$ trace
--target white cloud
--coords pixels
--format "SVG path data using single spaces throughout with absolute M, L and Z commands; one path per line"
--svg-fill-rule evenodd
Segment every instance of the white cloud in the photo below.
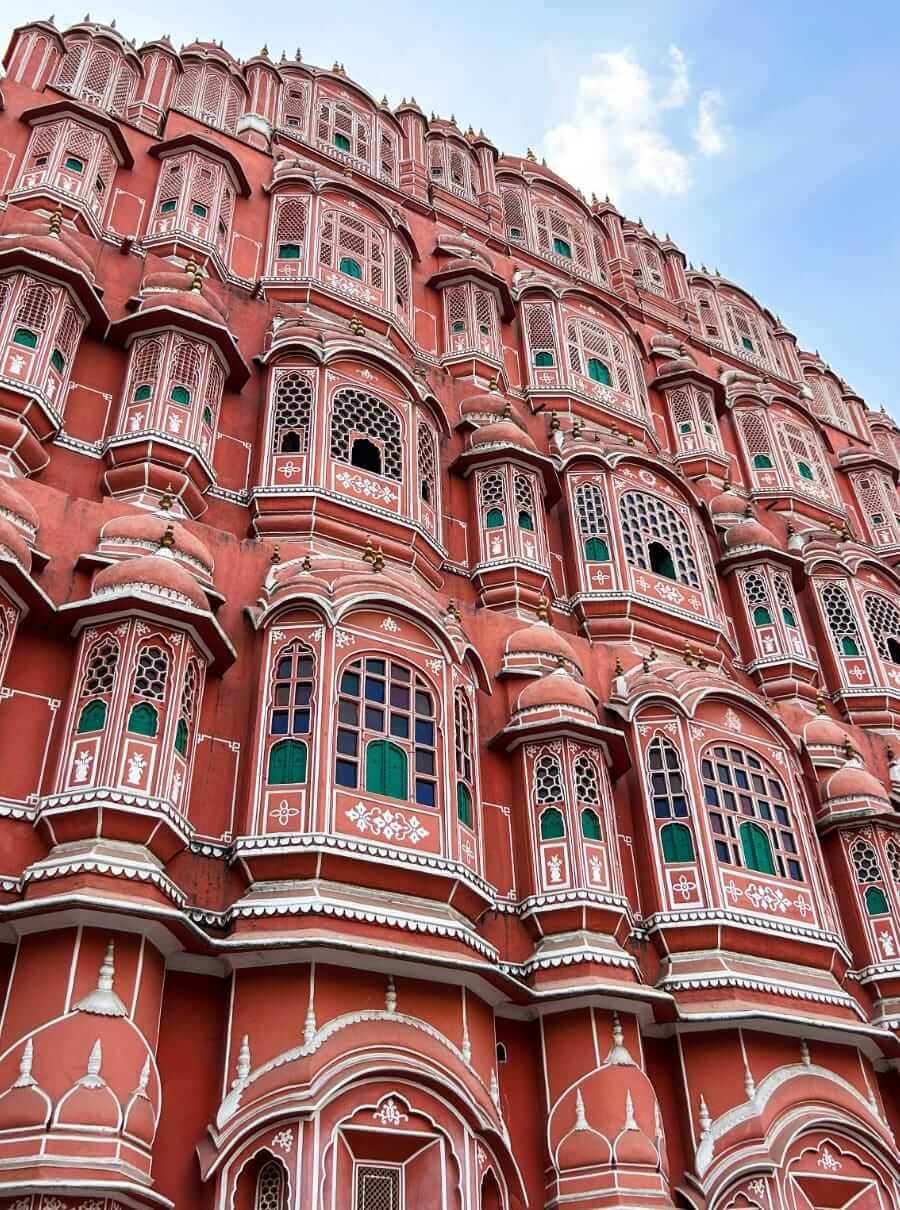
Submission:
M 697 126 L 694 131 L 694 138 L 701 153 L 707 157 L 717 156 L 724 151 L 726 144 L 726 134 L 719 121 L 720 114 L 723 104 L 721 94 L 716 90 L 707 90 L 699 98 Z
M 593 55 L 592 69 L 578 77 L 572 116 L 546 132 L 542 144 L 552 168 L 587 191 L 609 193 L 618 199 L 637 191 L 652 191 L 666 195 L 684 194 L 692 185 L 692 151 L 687 147 L 688 131 L 678 130 L 678 140 L 668 129 L 690 101 L 691 85 L 686 55 L 674 44 L 668 50 L 667 69 L 653 76 L 641 65 L 630 48 Z M 725 148 L 725 137 L 719 121 L 723 97 L 712 89 L 701 94 L 694 138 L 702 155 L 717 155 Z

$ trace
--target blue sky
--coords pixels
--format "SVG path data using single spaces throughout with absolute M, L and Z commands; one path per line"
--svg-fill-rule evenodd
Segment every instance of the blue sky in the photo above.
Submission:
M 176 45 L 196 37 L 221 39 L 232 53 L 245 58 L 267 43 L 273 57 L 300 44 L 305 60 L 325 66 L 340 59 L 350 76 L 393 103 L 412 93 L 423 108 L 484 129 L 502 150 L 522 154 L 528 145 L 587 192 L 609 194 L 622 211 L 660 232 L 669 232 L 695 264 L 706 263 L 751 290 L 796 332 L 803 348 L 816 348 L 873 405 L 900 415 L 900 391 L 889 368 L 900 333 L 900 229 L 895 198 L 900 184 L 900 5 L 859 0 L 850 8 L 833 0 L 758 0 L 739 6 L 706 0 L 522 3 L 514 7 L 467 0 L 429 8 L 402 0 L 383 5 L 353 0 L 295 9 L 267 0 L 242 5 L 139 0 L 118 10 L 91 10 L 95 20 L 117 19 L 121 31 L 142 41 L 168 31 Z M 1 36 L 35 12 L 32 0 L 5 0 Z M 83 18 L 85 1 L 55 5 L 60 27 Z

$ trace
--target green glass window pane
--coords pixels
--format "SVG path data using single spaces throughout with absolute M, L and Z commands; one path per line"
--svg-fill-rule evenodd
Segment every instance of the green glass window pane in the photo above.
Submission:
M 63 373 L 65 366 L 65 359 L 62 353 L 59 349 L 53 349 L 51 355 L 50 361 L 52 366 L 58 373 Z
M 554 252 L 558 255 L 568 259 L 572 259 L 572 252 L 570 244 L 566 241 L 558 237 L 554 237 L 553 242 L 553 246 Z
M 522 237 L 522 229 L 517 227 L 509 227 L 509 238 L 516 240 L 520 240 Z
M 82 160 L 76 157 L 67 157 L 64 162 L 64 167 L 69 170 L 79 174 L 83 172 L 84 168 L 84 164 Z
M 176 729 L 175 740 L 175 748 L 177 752 L 183 756 L 186 754 L 188 731 L 186 722 L 182 717 L 178 722 Z
M 520 529 L 534 532 L 534 524 L 533 519 L 530 513 L 524 510 L 521 510 L 518 515 L 518 524 Z
M 148 384 L 142 384 L 136 388 L 133 394 L 133 402 L 141 402 L 149 400 L 152 394 L 151 386 Z
M 295 784 L 305 782 L 307 774 L 307 747 L 304 742 L 292 739 L 286 739 L 274 744 L 270 750 L 268 763 L 267 782 L 272 785 Z
M 605 385 L 611 385 L 611 378 L 609 370 L 605 363 L 595 357 L 588 360 L 588 375 L 592 380 Z
M 796 619 L 794 614 L 791 609 L 787 607 L 783 607 L 782 612 L 783 621 L 787 626 L 796 627 Z
M 397 745 L 385 740 L 376 740 L 369 743 L 366 752 L 366 791 L 404 800 L 408 799 L 408 765 L 406 752 Z
M 170 400 L 180 405 L 186 406 L 190 404 L 191 400 L 190 392 L 182 386 L 175 386 L 170 393 Z
M 207 406 L 204 406 L 202 414 L 202 418 L 204 425 L 211 428 L 213 421 L 213 417 L 211 409 Z
M 772 620 L 771 615 L 768 609 L 762 606 L 757 606 L 753 611 L 753 620 L 755 625 L 759 626 L 771 624 Z
M 455 321 L 452 325 L 452 329 L 453 333 L 463 333 L 465 330 L 465 323 L 462 321 Z
M 540 351 L 535 354 L 534 363 L 536 367 L 551 367 L 555 365 L 553 354 L 547 351 Z
M 755 348 L 752 340 L 745 336 L 742 339 L 742 344 L 745 349 L 751 351 Z
M 740 837 L 744 863 L 747 868 L 768 874 L 775 874 L 775 866 L 768 837 L 764 829 L 753 823 L 743 823 L 740 828 Z
M 348 257 L 343 257 L 339 263 L 339 270 L 343 273 L 353 278 L 358 279 L 362 279 L 362 270 L 360 265 L 355 259 Z
M 139 703 L 132 708 L 128 721 L 127 727 L 130 732 L 146 736 L 156 736 L 158 723 L 158 716 L 155 708 L 146 703 Z
M 686 825 L 674 823 L 664 826 L 660 831 L 664 861 L 669 862 L 692 862 L 695 858 L 691 832 Z
M 582 836 L 586 839 L 596 841 L 602 841 L 602 835 L 599 817 L 596 812 L 589 808 L 584 808 L 581 813 L 581 822 Z
M 557 808 L 547 808 L 540 817 L 540 835 L 542 840 L 559 839 L 565 837 L 565 826 L 562 814 Z
M 278 253 L 278 259 L 287 260 L 299 259 L 301 254 L 300 244 L 292 243 L 279 244 Z
M 606 541 L 599 538 L 590 538 L 585 542 L 584 551 L 586 562 L 604 562 L 609 560 L 609 549 Z
M 758 469 L 772 469 L 773 464 L 769 456 L 765 454 L 758 454 L 754 456 L 753 463 L 754 467 Z
M 492 508 L 487 513 L 485 522 L 486 528 L 502 528 L 505 522 L 503 512 L 497 508 Z
M 467 786 L 460 781 L 457 785 L 457 814 L 459 821 L 470 827 L 472 826 L 472 812 L 471 795 Z
M 797 462 L 797 468 L 799 473 L 804 479 L 812 481 L 815 477 L 811 467 L 805 462 L 801 460 Z
M 27 348 L 35 348 L 37 344 L 37 334 L 31 330 L 26 328 L 17 328 L 14 333 L 13 338 L 14 343 Z
M 77 734 L 101 730 L 105 724 L 107 713 L 107 704 L 102 701 L 94 701 L 87 704 L 82 711 L 77 726 Z
M 865 898 L 867 913 L 871 916 L 886 914 L 889 910 L 889 906 L 884 892 L 881 888 L 870 886 L 865 893 Z
M 177 207 L 177 201 L 173 199 L 162 201 L 159 208 L 161 214 L 170 213 L 175 211 Z
M 340 133 L 335 133 L 334 138 L 334 145 L 339 149 L 345 152 L 350 152 L 351 148 L 350 140 L 344 135 Z
M 860 654 L 857 642 L 848 636 L 841 639 L 841 647 L 842 653 L 846 656 L 857 656 Z
M 208 217 L 208 209 L 204 204 L 194 203 L 191 208 L 191 212 L 193 215 L 204 219 Z

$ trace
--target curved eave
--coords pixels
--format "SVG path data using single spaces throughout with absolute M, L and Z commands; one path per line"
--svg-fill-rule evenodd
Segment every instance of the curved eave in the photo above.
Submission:
M 69 114 L 102 131 L 107 135 L 113 147 L 120 166 L 130 169 L 134 166 L 134 158 L 118 124 L 103 111 L 71 99 L 62 99 L 31 108 L 21 113 L 20 120 L 30 126 L 63 114 Z
M 481 445 L 464 451 L 451 463 L 449 469 L 467 478 L 476 467 L 495 464 L 502 462 L 524 464 L 537 471 L 541 476 L 544 484 L 548 507 L 555 505 L 561 497 L 561 488 L 558 471 L 555 464 L 550 457 L 524 447 L 503 442 Z
M 849 447 L 839 453 L 836 469 L 843 472 L 859 471 L 867 469 L 874 469 L 889 475 L 892 481 L 896 484 L 900 475 L 900 468 L 886 457 L 878 448 L 855 448 Z
M 25 615 L 29 616 L 39 622 L 44 622 L 55 612 L 56 607 L 52 600 L 34 580 L 29 572 L 13 559 L 0 554 L 0 581 Z
M 576 716 L 560 717 L 554 719 L 531 722 L 510 722 L 488 741 L 487 746 L 509 752 L 527 742 L 538 741 L 548 738 L 569 737 L 592 742 L 603 749 L 614 781 L 632 765 L 625 734 L 621 731 L 598 722 L 592 723 Z
M 162 304 L 143 309 L 110 325 L 109 335 L 123 343 L 133 336 L 175 327 L 189 331 L 213 343 L 220 353 L 228 369 L 227 388 L 239 392 L 248 380 L 251 372 L 238 347 L 234 338 L 224 325 L 216 324 L 194 313 L 182 310 L 169 304 Z
M 245 198 L 251 196 L 252 189 L 249 181 L 239 160 L 224 144 L 201 133 L 193 133 L 187 132 L 154 144 L 148 152 L 155 157 L 162 158 L 179 151 L 194 148 L 227 165 L 233 176 L 241 196 Z
M 78 633 L 86 623 L 110 617 L 118 617 L 129 613 L 153 617 L 190 631 L 210 661 L 210 670 L 220 676 L 236 661 L 237 653 L 221 626 L 208 610 L 202 610 L 192 605 L 140 592 L 132 587 L 124 586 L 122 590 L 99 597 L 91 597 L 59 606 L 58 615 L 62 620 L 71 620 L 72 633 Z
M 719 379 L 707 374 L 698 367 L 694 368 L 680 368 L 668 373 L 663 365 L 648 385 L 651 389 L 662 390 L 678 386 L 687 383 L 694 383 L 711 391 L 714 395 L 716 403 L 720 405 L 724 404 L 725 398 L 725 388 Z
M 763 562 L 776 563 L 789 571 L 793 585 L 797 589 L 802 589 L 805 577 L 805 564 L 800 555 L 775 547 L 758 545 L 741 547 L 734 550 L 727 550 L 718 561 L 717 568 L 723 576 L 733 573 L 737 569 L 748 564 L 753 565 Z
M 20 267 L 32 270 L 63 284 L 75 295 L 87 315 L 91 334 L 102 340 L 109 330 L 109 316 L 96 289 L 84 274 L 62 260 L 57 260 L 21 245 L 0 251 L 0 271 Z
M 455 282 L 473 279 L 487 286 L 495 294 L 499 301 L 504 322 L 511 322 L 515 315 L 515 307 L 509 286 L 500 276 L 490 270 L 481 262 L 473 258 L 459 261 L 439 270 L 426 281 L 426 285 L 438 289 Z

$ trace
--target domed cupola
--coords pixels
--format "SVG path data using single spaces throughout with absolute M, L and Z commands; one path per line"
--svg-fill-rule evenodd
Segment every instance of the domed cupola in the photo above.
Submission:
M 0 478 L 0 517 L 11 523 L 21 534 L 29 544 L 33 544 L 36 539 L 40 522 L 38 512 L 28 499 L 5 479 Z
M 783 549 L 772 531 L 755 517 L 751 506 L 747 504 L 744 513 L 744 519 L 728 529 L 724 539 L 725 547 L 729 554 L 745 553 L 753 551 L 777 549 Z
M 117 559 L 156 553 L 162 548 L 167 550 L 180 566 L 185 567 L 205 588 L 212 586 L 214 567 L 213 558 L 205 544 L 181 524 L 170 519 L 165 512 L 151 513 L 142 511 L 113 518 L 102 527 L 96 554 Z
M 128 559 L 111 565 L 97 573 L 93 585 L 92 596 L 95 600 L 112 597 L 148 596 L 160 602 L 170 603 L 176 607 L 187 607 L 197 610 L 208 610 L 208 603 L 204 593 L 190 573 L 172 558 L 153 555 Z
M 819 693 L 816 703 L 816 713 L 799 728 L 798 732 L 814 766 L 818 769 L 836 768 L 843 765 L 850 740 L 848 732 L 826 712 L 824 697 Z
M 590 692 L 564 666 L 530 683 L 520 692 L 513 711 L 513 724 L 538 726 L 548 723 L 572 722 L 584 726 L 598 724 L 597 706 Z
M 566 637 L 548 624 L 546 602 L 540 602 L 538 609 L 538 622 L 510 633 L 505 645 L 502 670 L 504 674 L 533 676 L 562 667 L 572 674 L 581 675 L 581 668 L 573 646 Z
M 34 1042 L 32 1037 L 28 1037 L 21 1051 L 18 1075 L 10 1087 L 0 1095 L 0 1130 L 42 1128 L 46 1125 L 52 1110 L 52 1102 L 33 1076 Z
M 733 490 L 729 479 L 725 479 L 722 491 L 711 498 L 709 502 L 709 508 L 714 524 L 719 527 L 725 527 L 735 525 L 741 521 L 746 515 L 746 501 Z
M 848 742 L 845 749 L 846 758 L 843 766 L 827 776 L 820 785 L 820 799 L 822 806 L 820 818 L 829 822 L 850 818 L 864 818 L 891 811 L 889 796 L 883 783 L 865 768 L 859 755 Z

